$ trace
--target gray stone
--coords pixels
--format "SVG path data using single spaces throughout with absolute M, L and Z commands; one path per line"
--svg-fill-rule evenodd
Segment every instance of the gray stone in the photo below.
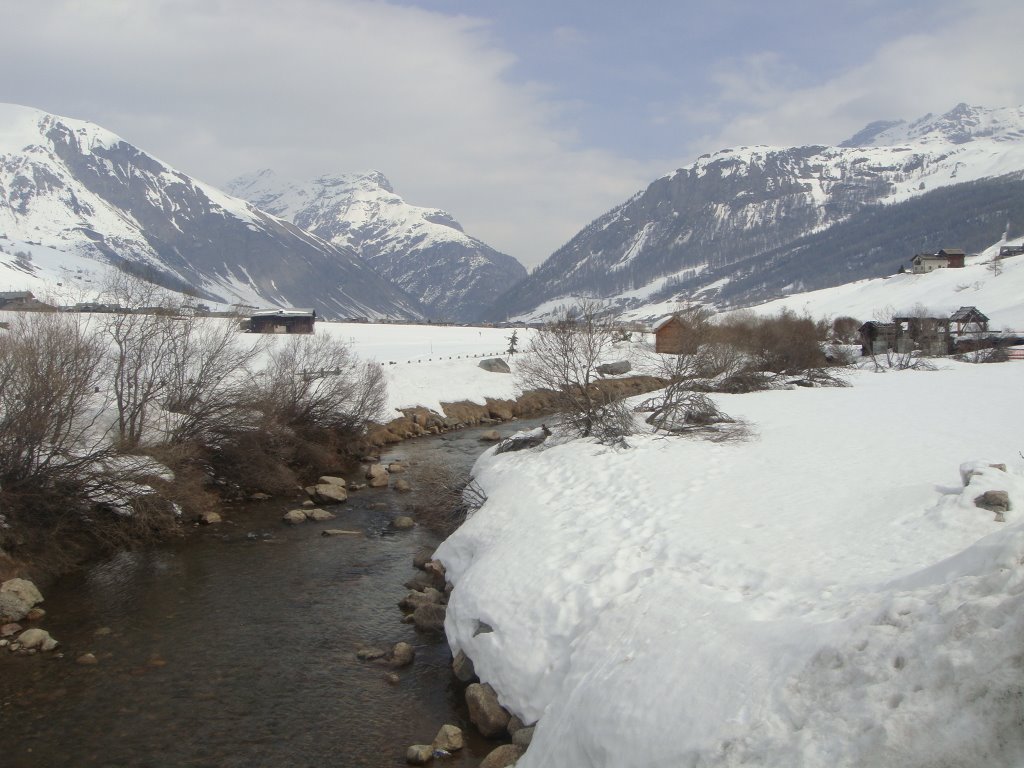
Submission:
M 511 373 L 511 369 L 506 361 L 500 358 L 489 358 L 480 361 L 478 365 L 485 371 L 499 373 Z
M 321 533 L 322 536 L 359 536 L 363 535 L 363 531 L 358 530 L 336 529 L 324 529 Z
M 11 621 L 18 621 L 24 618 L 35 605 L 43 601 L 42 595 L 31 581 L 19 578 L 15 578 L 4 582 L 0 587 L 0 621 L 5 618 Z
M 348 497 L 348 493 L 344 486 L 328 483 L 322 483 L 314 486 L 314 492 L 310 494 L 312 499 L 321 504 L 338 504 L 346 501 Z
M 407 493 L 412 490 L 410 485 L 408 481 L 403 478 L 397 478 L 393 486 L 395 491 L 402 493 Z
M 404 598 L 399 603 L 399 607 L 407 611 L 413 611 L 421 605 L 437 604 L 441 604 L 444 599 L 443 593 L 436 589 L 428 586 L 423 591 L 412 591 Z
M 519 730 L 526 727 L 523 721 L 517 715 L 512 715 L 507 726 L 508 735 L 513 736 Z
M 462 731 L 459 727 L 450 724 L 446 724 L 441 726 L 433 742 L 434 748 L 454 752 L 462 749 L 464 745 L 464 739 Z
M 978 496 L 974 500 L 975 506 L 992 512 L 1003 513 L 1010 510 L 1010 506 L 1009 495 L 1007 491 L 999 490 L 989 490 Z
M 344 478 L 336 476 L 325 475 L 320 477 L 318 480 L 318 484 L 327 484 L 340 486 L 344 488 L 347 484 Z
M 413 566 L 418 569 L 423 570 L 428 562 L 432 560 L 435 549 L 430 547 L 421 547 L 415 552 L 413 560 Z
M 470 720 L 485 737 L 492 738 L 505 733 L 511 716 L 499 703 L 493 688 L 488 684 L 472 683 L 466 690 L 466 701 L 468 706 Z
M 285 513 L 282 519 L 283 521 L 292 525 L 297 525 L 303 523 L 307 520 L 306 510 L 302 509 L 294 509 Z
M 392 527 L 398 530 L 410 530 L 415 526 L 415 522 L 410 516 L 397 516 L 392 522 Z
M 423 765 L 427 763 L 432 759 L 433 753 L 433 749 L 432 745 L 419 745 L 409 746 L 406 753 L 406 762 L 413 765 Z
M 472 661 L 461 649 L 455 656 L 452 663 L 452 667 L 453 673 L 458 680 L 463 683 L 473 683 L 476 679 L 476 675 L 474 666 Z
M 37 628 L 33 628 L 24 631 L 18 638 L 18 641 L 24 649 L 33 649 L 37 648 L 47 650 L 52 650 L 56 645 L 47 631 Z M 51 643 L 53 645 L 49 648 L 44 648 Z
M 400 474 L 406 472 L 406 466 L 400 462 L 391 462 L 387 467 L 387 471 L 391 474 Z
M 419 605 L 412 613 L 412 622 L 418 630 L 432 632 L 439 632 L 443 631 L 446 612 L 445 606 L 436 604 Z
M 532 740 L 535 728 L 534 726 L 519 728 L 512 736 L 512 743 L 519 746 L 523 747 L 524 749 L 528 748 Z
M 501 440 L 501 436 L 498 431 L 493 429 L 482 432 L 479 437 L 479 441 L 484 442 L 497 442 Z
M 14 636 L 23 629 L 22 625 L 12 622 L 0 626 L 0 637 L 4 638 Z
M 629 361 L 615 361 L 617 362 L 608 363 L 597 366 L 594 370 L 601 375 L 621 375 L 627 373 L 631 370 L 631 365 Z
M 75 660 L 77 664 L 85 666 L 92 666 L 98 664 L 98 659 L 93 653 L 89 652 L 81 655 Z
M 204 525 L 210 525 L 222 523 L 222 518 L 220 514 L 214 511 L 208 511 L 201 514 L 199 518 L 199 522 Z
M 397 642 L 393 647 L 390 655 L 389 662 L 392 667 L 398 668 L 407 666 L 413 663 L 415 656 L 415 649 L 409 643 L 401 642 Z
M 325 510 L 318 508 L 312 508 L 314 509 L 305 510 L 305 514 L 308 519 L 318 522 L 323 522 L 335 519 L 335 515 Z
M 365 477 L 369 480 L 380 477 L 387 477 L 388 472 L 386 467 L 378 463 L 368 465 L 365 475 Z
M 356 653 L 357 660 L 372 661 L 384 658 L 388 654 L 382 649 L 370 647 L 359 649 Z
M 250 495 L 249 500 L 252 501 L 262 501 L 269 500 L 272 498 L 269 494 L 262 492 L 257 492 Z
M 513 744 L 507 744 L 498 747 L 489 753 L 479 765 L 479 768 L 507 768 L 515 765 L 519 758 L 524 754 L 525 750 L 520 746 Z

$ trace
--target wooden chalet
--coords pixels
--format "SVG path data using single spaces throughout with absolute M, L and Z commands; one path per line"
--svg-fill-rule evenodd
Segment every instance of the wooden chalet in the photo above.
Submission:
M 966 255 L 963 249 L 940 249 L 936 255 L 947 259 L 947 268 L 963 268 L 965 265 L 965 259 Z
M 688 338 L 689 325 L 677 315 L 671 315 L 657 322 L 651 329 L 655 336 L 655 352 L 666 354 L 684 354 L 690 350 L 692 343 Z
M 248 331 L 255 333 L 267 333 L 290 334 L 295 333 L 310 334 L 314 333 L 314 326 L 316 319 L 316 312 L 312 309 L 275 309 L 273 310 L 261 310 L 253 313 L 248 320 Z
M 998 259 L 1006 258 L 1024 254 L 1024 245 L 1017 245 L 1015 246 L 1000 246 Z

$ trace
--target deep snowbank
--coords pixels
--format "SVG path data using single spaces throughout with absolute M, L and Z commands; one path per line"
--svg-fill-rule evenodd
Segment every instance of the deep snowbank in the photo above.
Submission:
M 541 720 L 533 743 L 520 766 L 794 765 L 811 766 L 1024 764 L 1024 656 L 1021 652 L 1024 582 L 1024 413 L 1018 404 L 1024 387 L 1024 363 L 978 366 L 950 363 L 941 371 L 854 375 L 854 387 L 721 396 L 726 412 L 749 420 L 759 436 L 744 443 L 719 444 L 638 436 L 626 452 L 576 440 L 541 451 L 483 456 L 475 471 L 490 500 L 437 551 L 455 584 L 445 626 L 453 649 L 465 650 L 508 707 L 528 721 Z M 973 504 L 974 497 L 994 487 L 1009 491 L 1012 507 L 1003 524 Z M 969 459 L 1008 463 L 1008 473 L 989 470 L 962 488 L 958 466 Z

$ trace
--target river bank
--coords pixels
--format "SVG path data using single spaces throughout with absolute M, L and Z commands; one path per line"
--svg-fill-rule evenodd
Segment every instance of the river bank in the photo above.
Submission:
M 558 405 L 558 393 L 542 390 L 532 390 L 510 399 L 482 397 L 483 403 L 467 400 L 452 402 L 440 401 L 441 412 L 422 406 L 398 408 L 402 415 L 384 424 L 370 426 L 366 439 L 369 447 L 377 450 L 412 438 L 430 434 L 436 435 L 465 428 L 540 417 L 553 413 Z M 591 386 L 604 397 L 615 399 L 634 396 L 659 389 L 665 386 L 664 380 L 654 376 L 635 375 L 596 380 Z
M 461 687 L 452 677 L 450 653 L 442 633 L 427 635 L 404 623 L 398 604 L 407 591 L 402 585 L 418 572 L 411 565 L 417 550 L 436 547 L 440 538 L 421 525 L 403 532 L 391 525 L 416 497 L 390 488 L 366 488 L 333 509 L 337 520 L 289 526 L 280 519 L 301 497 L 260 501 L 227 507 L 221 524 L 191 528 L 187 537 L 114 556 L 61 579 L 45 590 L 46 628 L 61 643 L 57 653 L 18 658 L 0 653 L 0 751 L 7 765 L 29 768 L 47 766 L 240 765 L 405 765 L 405 748 L 431 738 L 445 722 L 462 727 L 467 743 L 453 764 L 472 768 L 495 746 L 472 730 Z M 479 428 L 410 442 L 382 454 L 382 462 L 404 461 L 411 469 L 439 459 L 469 468 L 484 447 Z M 389 671 L 356 658 L 360 647 L 391 647 L 401 641 L 416 648 L 413 665 Z M 325 528 L 359 530 L 359 536 L 323 537 Z M 82 654 L 93 653 L 98 663 L 88 667 L 74 662 Z M 346 477 L 352 485 L 364 482 L 357 468 Z M 520 423 L 495 427 L 508 435 Z

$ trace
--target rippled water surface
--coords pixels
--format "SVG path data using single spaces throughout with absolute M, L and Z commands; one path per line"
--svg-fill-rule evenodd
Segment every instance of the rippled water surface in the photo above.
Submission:
M 60 641 L 63 657 L 0 655 L 0 764 L 1 768 L 67 766 L 401 766 L 407 744 L 429 743 L 442 723 L 468 724 L 460 690 L 452 683 L 448 646 L 403 624 L 396 604 L 407 591 L 400 585 L 415 574 L 410 558 L 418 547 L 438 543 L 428 531 L 392 532 L 388 524 L 409 499 L 385 488 L 352 493 L 334 521 L 285 527 L 279 519 L 297 500 L 267 502 L 241 509 L 224 508 L 229 523 L 196 530 L 181 542 L 117 556 L 45 589 L 47 615 L 41 625 Z M 468 468 L 482 449 L 478 429 L 404 444 L 392 453 L 415 464 L 442 458 Z M 392 683 L 383 667 L 355 659 L 355 650 L 364 645 L 387 646 L 401 640 L 417 646 L 417 660 Z M 471 737 L 466 750 L 445 765 L 474 766 L 495 744 Z M 361 537 L 322 537 L 322 528 L 361 529 Z M 99 657 L 97 666 L 79 666 L 74 659 L 88 651 Z

